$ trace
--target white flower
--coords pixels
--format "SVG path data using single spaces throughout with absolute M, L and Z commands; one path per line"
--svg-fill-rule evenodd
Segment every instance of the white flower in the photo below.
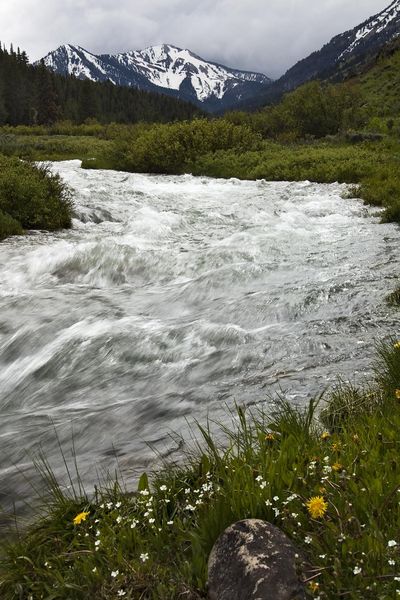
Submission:
M 167 491 L 167 486 L 165 485 L 161 485 L 160 487 L 160 491 Z
M 388 547 L 393 547 L 397 546 L 397 542 L 394 540 L 389 540 L 388 543 Z
M 97 548 L 100 544 L 101 543 L 100 540 L 96 540 L 95 543 L 95 545 Z
M 396 563 L 396 561 L 392 559 L 390 559 L 389 558 L 388 563 L 390 566 L 394 566 Z
M 400 581 L 400 577 L 394 577 L 394 581 Z
M 295 520 L 298 516 L 298 513 L 293 513 L 295 512 L 291 513 L 291 515 Z
M 268 499 L 265 501 L 265 505 L 268 506 L 272 506 L 272 502 Z
M 138 523 L 138 521 L 134 519 L 131 523 L 130 528 L 133 529 L 135 528 Z
M 326 554 L 323 554 L 319 555 L 319 558 L 324 559 L 326 558 Z
M 266 489 L 265 488 L 267 485 L 268 484 L 264 481 L 263 480 L 260 484 L 260 488 L 262 489 Z
M 121 502 L 117 502 L 115 505 L 115 506 L 117 509 L 121 507 L 122 503 Z
M 307 544 L 311 544 L 312 540 L 313 539 L 309 536 L 306 536 L 304 540 L 305 543 Z
M 173 520 L 169 521 L 168 520 L 167 525 L 173 525 L 173 521 L 171 521 Z
M 119 570 L 116 570 L 111 572 L 111 577 L 116 578 L 119 574 Z
M 280 512 L 280 510 L 278 508 L 274 507 L 273 510 L 275 514 L 275 517 L 279 516 Z
M 357 566 L 355 567 L 354 567 L 353 571 L 354 575 L 357 575 L 361 573 L 362 571 L 361 567 Z
M 110 502 L 106 504 L 107 508 L 107 509 L 111 509 L 113 507 L 113 503 Z
M 148 520 L 149 524 L 153 524 L 155 521 L 155 519 L 153 518 L 151 518 Z
M 117 595 L 120 597 L 122 597 L 126 595 L 126 592 L 123 590 L 121 589 L 117 591 Z
M 121 515 L 120 517 L 119 515 L 116 519 L 116 521 L 119 525 L 121 523 L 122 519 Z
M 279 497 L 278 496 L 274 496 L 273 499 L 276 503 L 279 499 Z
M 148 553 L 142 553 L 140 556 L 140 559 L 142 562 L 146 562 L 147 561 L 149 557 Z
M 191 511 L 195 511 L 195 507 L 189 504 L 186 507 L 185 505 L 185 509 Z
M 96 573 L 97 571 L 97 567 L 94 567 L 92 570 L 93 573 Z
M 142 490 L 138 493 L 143 496 L 147 496 L 149 495 L 149 491 L 146 489 Z

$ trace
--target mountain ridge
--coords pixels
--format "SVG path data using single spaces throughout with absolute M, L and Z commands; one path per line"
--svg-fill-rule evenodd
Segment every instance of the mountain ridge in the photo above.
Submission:
M 115 54 L 94 54 L 82 47 L 69 44 L 64 44 L 48 54 L 42 59 L 45 65 L 57 73 L 65 75 L 73 75 L 81 79 L 90 79 L 94 81 L 110 81 L 114 84 L 172 95 L 194 103 L 204 109 L 212 111 L 224 110 L 252 96 L 265 85 L 269 85 L 273 81 L 264 74 L 227 67 L 216 62 L 207 61 L 189 50 L 180 48 L 171 44 L 163 44 L 149 47 L 144 49 Z
M 266 104 L 276 102 L 284 94 L 313 79 L 344 79 L 347 75 L 348 67 L 354 67 L 358 62 L 366 59 L 369 54 L 375 54 L 388 43 L 400 35 L 400 0 L 395 0 L 384 9 L 378 13 L 368 18 L 355 27 L 335 36 L 321 48 L 313 52 L 293 65 L 285 74 L 270 85 L 257 92 L 253 98 L 248 102 L 241 103 L 243 108 L 256 108 Z

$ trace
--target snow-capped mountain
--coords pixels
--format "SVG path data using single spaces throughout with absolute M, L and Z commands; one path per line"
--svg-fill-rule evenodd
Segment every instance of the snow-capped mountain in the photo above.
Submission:
M 63 45 L 43 58 L 45 65 L 60 74 L 70 74 L 82 79 L 86 78 L 95 81 L 104 81 L 109 80 L 116 85 L 129 86 L 147 90 L 170 94 L 192 102 L 207 110 L 224 110 L 252 96 L 265 85 L 271 83 L 271 79 L 262 74 L 232 69 L 216 63 L 206 61 L 190 51 L 171 45 L 164 44 L 130 52 L 113 55 L 95 55 L 78 46 Z
M 282 77 L 260 92 L 256 92 L 255 96 L 248 105 L 255 107 L 277 100 L 283 93 L 287 92 L 312 79 L 341 79 L 350 73 L 351 69 L 370 55 L 374 55 L 386 44 L 400 35 L 400 0 L 394 0 L 387 8 L 350 30 L 336 36 L 319 50 L 313 53 L 290 68 Z

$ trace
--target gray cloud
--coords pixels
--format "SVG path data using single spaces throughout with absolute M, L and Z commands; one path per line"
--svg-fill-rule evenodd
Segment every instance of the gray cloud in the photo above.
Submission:
M 18 0 L 18 2 L 0 2 L 1 41 L 17 45 L 26 50 L 32 60 L 38 59 L 64 42 L 80 45 L 95 53 L 127 51 L 165 42 L 188 48 L 207 59 L 217 61 L 234 67 L 261 71 L 276 78 L 298 60 L 319 48 L 333 36 L 353 27 L 370 16 L 382 10 L 389 4 L 389 0 L 365 0 L 361 3 L 347 0 L 128 0 L 30 0 Z

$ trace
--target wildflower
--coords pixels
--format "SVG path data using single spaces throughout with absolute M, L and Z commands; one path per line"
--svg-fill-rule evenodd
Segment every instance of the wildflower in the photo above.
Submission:
M 356 434 L 355 433 L 352 437 L 352 438 L 355 443 L 359 443 L 360 439 L 358 435 Z
M 277 502 L 278 500 L 279 502 L 279 497 L 278 496 L 274 496 L 273 499 L 273 501 Z
M 311 544 L 312 540 L 313 539 L 309 536 L 306 536 L 304 540 L 305 543 L 307 544 Z
M 361 567 L 357 566 L 355 567 L 354 567 L 353 571 L 354 575 L 356 575 L 361 574 L 362 570 Z
M 140 559 L 143 563 L 146 562 L 149 558 L 149 557 L 148 553 L 143 553 L 140 555 Z
M 138 522 L 135 518 L 131 523 L 130 528 L 133 529 L 135 528 L 138 523 Z
M 100 544 L 101 543 L 100 540 L 96 540 L 95 543 L 95 545 L 97 548 Z
M 396 349 L 400 349 L 400 341 L 398 341 L 394 344 L 394 348 Z
M 319 489 L 320 494 L 323 495 L 327 493 L 327 491 L 325 487 L 323 486 L 322 485 Z
M 390 559 L 389 558 L 388 563 L 390 566 L 394 566 L 396 563 L 396 561 L 392 559 Z
M 149 524 L 153 524 L 155 521 L 155 519 L 153 518 L 151 518 L 148 520 Z
M 167 486 L 165 485 L 161 485 L 160 487 L 160 491 L 167 491 Z
M 147 496 L 149 495 L 149 491 L 146 489 L 142 490 L 138 493 L 143 496 Z
M 93 573 L 96 573 L 97 571 L 97 567 L 94 567 L 92 570 Z
M 117 591 L 117 595 L 120 597 L 122 597 L 126 595 L 126 592 L 123 590 L 121 589 Z
M 332 465 L 332 470 L 336 472 L 341 472 L 343 469 L 343 465 L 341 463 L 337 462 Z
M 119 516 L 116 518 L 116 521 L 119 525 L 122 521 L 122 518 L 123 517 Z
M 319 583 L 313 581 L 309 583 L 309 587 L 311 591 L 312 592 L 314 593 L 318 591 L 319 587 Z
M 388 546 L 389 548 L 397 546 L 397 542 L 394 540 L 389 540 L 388 542 Z
M 313 496 L 306 504 L 307 509 L 312 518 L 316 519 L 321 518 L 324 516 L 328 508 L 328 504 L 327 503 L 322 496 Z
M 274 434 L 272 433 L 268 433 L 265 437 L 265 441 L 270 442 L 276 441 L 274 440 L 276 439 Z
M 324 440 L 328 440 L 331 436 L 331 435 L 328 431 L 324 431 L 321 435 L 321 440 L 326 441 Z
M 395 396 L 397 400 L 400 400 L 400 389 L 396 389 L 395 392 Z
M 268 506 L 272 506 L 272 502 L 268 499 L 265 501 L 265 505 Z
M 279 517 L 280 511 L 278 508 L 274 507 L 273 510 L 276 518 L 278 515 Z
M 119 570 L 116 570 L 111 572 L 111 576 L 112 578 L 116 578 L 119 574 Z
M 171 521 L 173 520 L 169 521 L 168 520 L 167 525 L 173 525 L 173 521 Z
M 340 452 L 341 450 L 341 444 L 338 442 L 336 442 L 332 444 L 331 448 L 333 452 Z
M 89 512 L 81 512 L 74 517 L 73 522 L 74 525 L 79 525 L 81 522 L 86 520 L 88 515 L 91 513 Z
M 115 506 L 117 509 L 121 507 L 122 503 L 121 502 L 117 502 L 115 505 Z

